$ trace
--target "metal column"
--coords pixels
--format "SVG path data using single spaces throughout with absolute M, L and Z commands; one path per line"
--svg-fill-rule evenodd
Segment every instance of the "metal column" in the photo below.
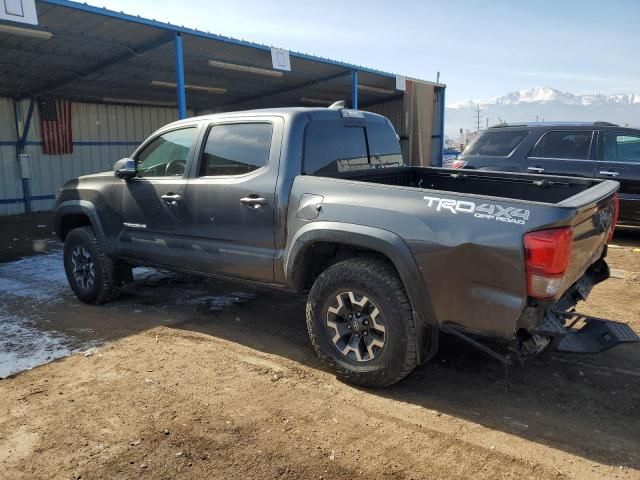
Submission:
M 441 123 L 441 138 L 440 161 L 440 166 L 442 166 L 444 161 L 445 141 L 445 93 L 446 87 L 441 87 L 440 121 Z
M 352 71 L 352 108 L 356 110 L 358 109 L 358 71 L 354 69 Z
M 35 98 L 31 96 L 28 113 L 23 125 L 22 131 L 20 131 L 19 117 L 22 117 L 21 110 L 21 103 L 16 99 L 13 100 L 14 114 L 17 141 L 16 144 L 16 154 L 17 160 L 20 164 L 21 179 L 23 195 L 23 200 L 26 213 L 31 213 L 30 172 L 25 172 L 22 170 L 23 166 L 21 160 L 21 155 L 24 154 L 25 147 L 29 132 L 35 106 Z
M 182 36 L 180 32 L 176 32 L 175 37 L 175 59 L 176 79 L 176 83 L 178 103 L 178 115 L 179 119 L 183 119 L 187 117 L 186 94 L 185 85 L 184 62 Z

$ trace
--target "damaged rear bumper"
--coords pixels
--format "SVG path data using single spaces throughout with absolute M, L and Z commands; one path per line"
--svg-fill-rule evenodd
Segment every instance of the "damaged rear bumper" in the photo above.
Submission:
M 640 341 L 640 337 L 625 323 L 595 317 L 575 312 L 549 311 L 539 329 L 539 334 L 551 338 L 551 347 L 559 352 L 570 353 L 599 353 L 624 343 L 631 343 Z M 578 328 L 574 328 L 578 323 L 582 325 Z
M 600 318 L 575 312 L 575 307 L 578 301 L 586 300 L 593 286 L 609 277 L 609 270 L 605 260 L 600 260 L 591 267 L 583 277 L 570 288 L 556 304 L 549 307 L 537 331 L 538 335 L 549 338 L 552 342 L 549 346 L 559 352 L 572 353 L 598 353 L 624 343 L 640 342 L 640 337 L 625 323 Z

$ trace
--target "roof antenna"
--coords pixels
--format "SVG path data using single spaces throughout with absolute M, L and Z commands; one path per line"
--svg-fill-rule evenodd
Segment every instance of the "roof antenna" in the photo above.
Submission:
M 340 110 L 345 109 L 345 105 L 346 105 L 344 100 L 339 100 L 341 101 L 338 101 L 329 106 L 328 108 L 334 110 Z

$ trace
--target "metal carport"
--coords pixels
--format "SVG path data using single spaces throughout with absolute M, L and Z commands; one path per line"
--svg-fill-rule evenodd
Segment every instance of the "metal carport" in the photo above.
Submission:
M 95 162 L 85 168 L 54 168 L 49 164 L 56 159 L 38 154 L 37 109 L 35 99 L 44 96 L 68 99 L 77 104 L 75 115 L 82 115 L 80 105 L 96 105 L 122 118 L 123 106 L 163 112 L 142 131 L 133 136 L 127 131 L 116 134 L 100 131 L 99 138 L 92 132 L 78 136 L 74 133 L 74 146 L 96 148 L 117 146 L 130 149 L 170 116 L 181 117 L 196 113 L 295 105 L 328 105 L 337 99 L 347 99 L 353 108 L 364 108 L 388 115 L 404 139 L 405 151 L 413 144 L 426 146 L 419 153 L 426 163 L 439 164 L 443 147 L 444 85 L 407 79 L 407 90 L 425 87 L 432 98 L 424 108 L 429 119 L 425 142 L 416 142 L 407 120 L 408 93 L 396 88 L 398 76 L 365 67 L 289 51 L 290 70 L 276 70 L 272 62 L 272 47 L 160 22 L 66 0 L 36 0 L 38 26 L 0 20 L 0 101 L 0 142 L 0 205 L 23 206 L 3 214 L 30 210 L 32 202 L 40 202 L 35 209 L 50 208 L 54 185 L 61 184 L 70 175 L 105 167 Z M 111 130 L 129 130 L 136 117 L 147 115 L 140 109 L 124 127 L 106 113 Z M 19 168 L 19 154 L 31 155 L 31 173 Z M 22 195 L 12 194 L 11 182 L 19 184 Z M 80 130 L 87 122 L 75 118 Z M 10 123 L 14 123 L 13 132 L 6 131 Z M 85 155 L 73 160 L 85 163 Z M 105 122 L 98 118 L 95 122 L 101 127 Z M 37 175 L 50 178 L 38 182 Z M 36 192 L 30 187 L 29 176 L 34 184 Z

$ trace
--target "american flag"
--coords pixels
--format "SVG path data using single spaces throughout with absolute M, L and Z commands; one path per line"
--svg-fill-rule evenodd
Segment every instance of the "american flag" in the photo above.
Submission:
M 61 155 L 73 153 L 73 149 L 71 119 L 71 102 L 67 100 L 57 100 L 51 97 L 41 97 L 38 101 L 40 116 L 41 134 L 43 145 L 43 153 L 46 155 Z

